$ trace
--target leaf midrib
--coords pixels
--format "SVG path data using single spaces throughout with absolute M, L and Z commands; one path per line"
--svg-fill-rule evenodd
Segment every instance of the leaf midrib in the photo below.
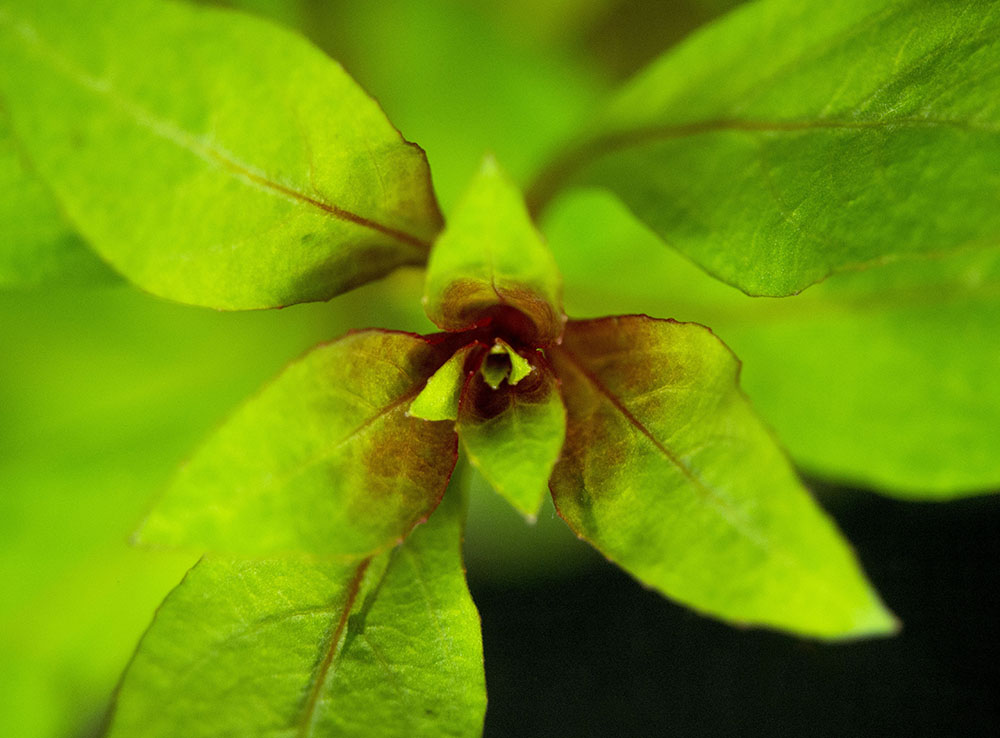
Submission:
M 360 590 L 364 575 L 373 558 L 369 557 L 359 563 L 351 578 L 338 621 L 331 635 L 330 640 L 313 682 L 299 721 L 297 734 L 299 738 L 307 738 L 311 735 L 316 711 L 320 696 L 328 680 L 335 663 L 336 658 L 349 617 Z

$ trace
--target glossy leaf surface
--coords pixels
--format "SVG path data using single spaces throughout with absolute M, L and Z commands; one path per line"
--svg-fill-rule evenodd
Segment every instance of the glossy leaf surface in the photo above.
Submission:
M 557 509 L 577 533 L 642 581 L 686 605 L 733 622 L 775 627 L 822 638 L 859 637 L 893 632 L 896 624 L 863 576 L 852 553 L 831 522 L 802 487 L 768 431 L 758 419 L 737 386 L 738 362 L 723 344 L 704 327 L 635 316 L 569 323 L 562 347 L 551 351 L 562 382 L 568 412 L 566 445 L 551 481 Z
M 608 194 L 581 191 L 561 201 L 546 220 L 546 231 L 566 279 L 568 312 L 582 316 L 641 311 L 708 324 L 743 359 L 741 381 L 758 411 L 775 430 L 797 465 L 812 476 L 851 483 L 903 498 L 944 499 L 1000 489 L 1000 375 L 994 370 L 1000 363 L 1000 248 L 973 250 L 944 258 L 911 259 L 857 273 L 841 273 L 797 296 L 777 299 L 751 298 L 711 278 L 674 251 L 665 249 Z
M 840 270 L 883 263 L 909 255 L 939 253 L 996 242 L 1000 222 L 1000 7 L 985 0 L 941 3 L 933 0 L 839 0 L 818 6 L 789 0 L 764 0 L 737 10 L 661 58 L 624 89 L 594 125 L 585 143 L 558 163 L 534 193 L 537 204 L 568 179 L 610 187 L 655 232 L 715 276 L 751 294 L 780 296 L 794 293 Z
M 300 738 L 479 736 L 486 706 L 478 615 L 466 588 L 460 555 L 461 499 L 451 494 L 434 516 L 397 548 L 359 564 L 309 563 L 289 560 L 249 562 L 207 558 L 197 565 L 164 603 L 140 645 L 120 689 L 109 737 L 190 738 L 294 736 Z
M 490 157 L 486 159 L 465 195 L 450 217 L 448 226 L 434 245 L 428 265 L 425 299 L 426 314 L 442 329 L 456 331 L 474 326 L 490 315 L 513 309 L 527 317 L 529 324 L 520 330 L 533 342 L 546 344 L 556 340 L 561 333 L 564 320 L 561 305 L 561 282 L 554 259 L 530 219 L 519 191 Z
M 0 287 L 29 287 L 51 284 L 112 284 L 118 279 L 72 231 L 59 211 L 52 196 L 35 174 L 16 143 L 4 108 L 0 104 Z
M 491 484 L 495 490 L 520 512 L 531 520 L 536 516 L 547 489 L 547 482 L 562 446 L 566 430 L 566 412 L 559 394 L 556 380 L 549 367 L 540 364 L 513 386 L 505 381 L 493 389 L 481 374 L 474 375 L 467 384 L 463 394 L 456 428 L 469 460 Z
M 150 0 L 132 2 L 64 0 L 44 3 L 7 0 L 0 7 L 0 90 L 9 105 L 15 133 L 75 227 L 104 258 L 143 289 L 174 300 L 229 309 L 269 307 L 325 299 L 407 263 L 421 263 L 441 223 L 422 151 L 402 139 L 375 103 L 337 65 L 298 36 L 251 17 L 225 11 Z
M 450 424 L 428 422 L 405 414 L 410 402 L 446 357 L 417 335 L 365 330 L 317 348 L 293 364 L 235 413 L 199 450 L 179 474 L 138 534 L 142 543 L 257 556 L 284 553 L 366 555 L 402 538 L 438 505 L 455 462 L 458 444 Z

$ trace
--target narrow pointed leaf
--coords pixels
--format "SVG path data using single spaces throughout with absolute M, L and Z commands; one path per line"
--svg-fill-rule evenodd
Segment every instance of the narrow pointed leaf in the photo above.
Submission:
M 735 11 L 661 58 L 629 84 L 597 120 L 582 144 L 554 166 L 533 192 L 538 206 L 566 181 L 588 182 L 610 188 L 654 231 L 713 275 L 751 294 L 780 296 L 795 293 L 836 271 L 881 263 L 911 255 L 943 252 L 996 243 L 1000 226 L 1000 6 L 985 0 L 938 2 L 931 0 L 840 0 L 816 5 L 795 0 L 762 0 Z
M 422 262 L 441 223 L 422 150 L 404 141 L 377 106 L 337 64 L 297 36 L 261 20 L 228 11 L 150 0 L 132 2 L 67 0 L 39 3 L 26 0 L 5 0 L 0 6 L 0 92 L 6 99 L 16 135 L 76 229 L 113 266 L 143 289 L 174 300 L 227 309 L 259 308 L 327 298 L 405 264 Z
M 112 284 L 119 279 L 73 232 L 60 212 L 51 194 L 33 171 L 15 141 L 5 109 L 0 104 L 0 289 L 11 287 L 30 287 L 55 284 L 81 285 L 92 284 Z
M 461 348 L 439 369 L 429 378 L 425 386 L 410 405 L 408 412 L 411 416 L 432 421 L 457 420 L 460 397 L 466 378 L 465 366 L 471 351 L 481 344 L 473 343 Z
M 737 386 L 738 360 L 704 327 L 638 316 L 569 322 L 562 347 L 551 352 L 562 381 L 568 412 L 566 445 L 552 477 L 552 491 L 558 511 L 578 534 L 643 582 L 700 611 L 738 623 L 776 627 L 823 638 L 867 636 L 892 632 L 896 624 L 866 580 L 851 552 L 832 523 L 797 480 L 787 461 Z
M 365 330 L 317 348 L 293 364 L 241 408 L 199 450 L 178 475 L 137 535 L 141 543 L 258 556 L 293 552 L 328 555 L 365 555 L 402 538 L 437 506 L 456 460 L 457 442 L 451 426 L 407 417 L 406 410 L 429 376 L 445 359 L 438 349 L 416 335 Z
M 241 561 L 207 558 L 197 565 L 161 606 L 121 683 L 109 738 L 215 738 L 219 736 L 313 738 L 466 738 L 480 735 L 486 703 L 478 616 L 467 589 L 460 556 L 461 499 L 451 495 L 433 517 L 397 548 L 360 564 L 312 563 L 289 560 Z
M 547 482 L 563 444 L 566 428 L 566 412 L 559 394 L 555 377 L 549 367 L 541 363 L 515 385 L 505 382 L 494 389 L 480 373 L 472 377 L 464 390 L 456 428 L 470 462 L 475 465 L 496 491 L 527 518 L 534 519 L 547 490 Z
M 447 227 L 435 244 L 429 261 L 424 302 L 428 316 L 442 329 L 455 331 L 473 327 L 486 316 L 513 309 L 527 318 L 524 331 L 532 342 L 546 344 L 555 341 L 561 333 L 564 320 L 561 303 L 561 281 L 553 256 L 533 225 L 517 188 L 499 169 L 492 158 L 488 158 L 451 216 Z

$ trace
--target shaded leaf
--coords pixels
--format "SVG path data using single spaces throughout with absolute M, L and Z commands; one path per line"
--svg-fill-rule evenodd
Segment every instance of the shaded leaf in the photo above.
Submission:
M 557 162 L 532 193 L 537 206 L 569 179 L 612 188 L 651 229 L 714 275 L 751 294 L 782 296 L 796 292 L 836 271 L 883 263 L 909 255 L 935 253 L 995 243 L 1000 227 L 1000 37 L 1000 8 L 984 0 L 941 3 L 930 0 L 840 0 L 818 6 L 787 0 L 764 0 L 737 10 L 661 58 L 629 84 L 596 121 L 582 144 Z
M 516 385 L 533 371 L 532 365 L 506 342 L 500 338 L 496 338 L 494 344 L 486 353 L 482 360 L 480 372 L 485 382 L 491 389 L 496 390 L 505 381 L 512 386 Z
M 465 367 L 470 354 L 476 347 L 482 348 L 481 344 L 472 343 L 457 350 L 448 361 L 431 376 L 424 387 L 410 405 L 408 415 L 432 421 L 457 420 L 460 397 L 466 378 Z
M 30 287 L 53 284 L 113 284 L 118 278 L 73 232 L 60 213 L 51 195 L 34 173 L 16 144 L 5 109 L 0 104 L 0 288 L 17 287 Z
M 488 378 L 480 373 L 470 378 L 463 392 L 456 428 L 469 460 L 490 483 L 497 492 L 526 517 L 534 519 L 545 495 L 548 480 L 563 444 L 566 428 L 566 412 L 558 392 L 556 380 L 550 368 L 538 356 L 531 372 L 515 384 L 506 382 L 491 388 Z
M 150 0 L 135 2 L 64 0 L 44 4 L 7 0 L 0 9 L 0 89 L 7 98 L 16 134 L 72 222 L 99 253 L 127 277 L 150 292 L 181 301 L 227 309 L 270 307 L 327 298 L 405 264 L 421 263 L 441 223 L 423 152 L 403 140 L 375 103 L 337 65 L 296 35 L 251 17 L 225 11 Z
M 709 324 L 745 362 L 741 382 L 760 414 L 774 427 L 796 464 L 812 475 L 847 482 L 905 498 L 943 499 L 1000 489 L 1000 375 L 994 369 L 1000 365 L 1000 248 L 972 250 L 943 258 L 911 259 L 857 273 L 840 273 L 798 296 L 778 299 L 750 298 L 708 276 L 674 251 L 660 248 L 657 239 L 607 194 L 581 191 L 561 201 L 546 220 L 546 231 L 566 279 L 568 312 L 582 316 L 648 311 Z
M 402 538 L 437 506 L 455 462 L 458 444 L 451 426 L 407 417 L 406 410 L 431 373 L 445 360 L 439 349 L 417 336 L 398 332 L 361 331 L 315 349 L 289 367 L 244 406 L 204 444 L 176 478 L 137 535 L 143 543 L 258 556 L 293 552 L 360 556 L 371 553 Z
M 359 564 L 313 563 L 289 560 L 241 561 L 207 558 L 197 565 L 162 605 L 123 679 L 109 736 L 159 737 L 276 736 L 398 737 L 479 736 L 486 703 L 478 616 L 466 587 L 460 554 L 462 499 L 451 494 L 434 516 L 397 548 Z
M 434 245 L 428 265 L 425 299 L 426 314 L 440 327 L 451 332 L 479 325 L 487 317 L 514 319 L 525 324 L 517 330 L 534 343 L 546 344 L 556 340 L 561 333 L 564 320 L 561 305 L 561 284 L 556 262 L 531 222 L 518 189 L 498 168 L 492 157 L 488 157 L 459 204 L 451 215 L 448 226 Z
M 834 525 L 803 489 L 775 443 L 737 387 L 738 361 L 709 331 L 699 325 L 657 321 L 643 316 L 569 322 L 562 347 L 550 351 L 561 379 L 568 412 L 566 444 L 551 481 L 557 509 L 575 531 L 639 579 L 687 605 L 733 622 L 776 627 L 823 638 L 867 636 L 892 632 L 896 623 L 872 590 Z

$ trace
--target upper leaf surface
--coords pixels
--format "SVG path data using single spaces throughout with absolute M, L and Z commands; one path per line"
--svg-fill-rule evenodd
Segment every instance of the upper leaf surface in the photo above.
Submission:
M 705 327 L 639 317 L 569 322 L 562 347 L 551 352 L 561 379 L 568 413 L 566 445 L 551 479 L 557 509 L 575 531 L 639 579 L 689 606 L 734 622 L 772 626 L 823 638 L 853 637 L 892 632 L 895 623 L 865 579 L 852 554 L 828 518 L 803 489 L 771 436 L 737 387 L 738 361 Z
M 104 258 L 143 289 L 176 300 L 226 309 L 259 308 L 327 298 L 405 264 L 422 262 L 441 223 L 422 150 L 404 141 L 379 108 L 339 66 L 296 35 L 246 15 L 155 0 L 133 2 L 66 0 L 42 3 L 6 0 L 0 5 L 0 89 L 9 104 L 15 133 L 73 224 Z
M 257 556 L 295 552 L 363 556 L 398 540 L 437 506 L 456 460 L 458 442 L 450 425 L 407 417 L 407 406 L 446 356 L 418 336 L 396 332 L 363 331 L 319 347 L 289 367 L 246 404 L 205 443 L 175 479 L 138 534 L 140 542 Z
M 654 231 L 714 275 L 751 294 L 782 296 L 796 292 L 836 271 L 880 263 L 903 256 L 995 243 L 1000 225 L 1000 75 L 1000 6 L 984 0 L 941 3 L 934 0 L 843 0 L 815 5 L 785 0 L 763 0 L 736 11 L 660 59 L 628 85 L 599 118 L 584 142 L 551 170 L 552 178 L 540 183 L 534 194 L 539 203 L 568 178 L 609 187 Z
M 532 342 L 546 344 L 557 340 L 562 331 L 564 320 L 561 297 L 561 280 L 553 256 L 532 223 L 518 189 L 499 169 L 489 156 L 450 218 L 448 225 L 435 244 L 429 259 L 425 293 L 425 308 L 430 319 L 443 329 L 453 331 L 469 328 L 506 309 L 514 309 L 528 318 L 527 337 Z
M 470 378 L 463 392 L 456 429 L 470 461 L 500 494 L 527 518 L 532 519 L 536 516 L 547 489 L 547 482 L 563 444 L 566 427 L 566 414 L 552 370 L 539 359 L 539 363 L 515 383 L 506 380 L 495 388 L 488 385 L 488 378 L 479 373 Z
M 66 223 L 51 195 L 35 174 L 15 141 L 5 109 L 0 104 L 0 287 L 30 287 L 54 284 L 111 284 L 118 280 L 114 272 L 104 265 Z
M 438 511 L 397 548 L 360 564 L 308 563 L 293 560 L 241 561 L 207 558 L 197 565 L 162 605 L 123 679 L 109 736 L 217 738 L 221 736 L 313 738 L 468 737 L 480 736 L 486 702 L 478 616 L 466 587 L 460 555 L 461 500 L 451 494 Z

